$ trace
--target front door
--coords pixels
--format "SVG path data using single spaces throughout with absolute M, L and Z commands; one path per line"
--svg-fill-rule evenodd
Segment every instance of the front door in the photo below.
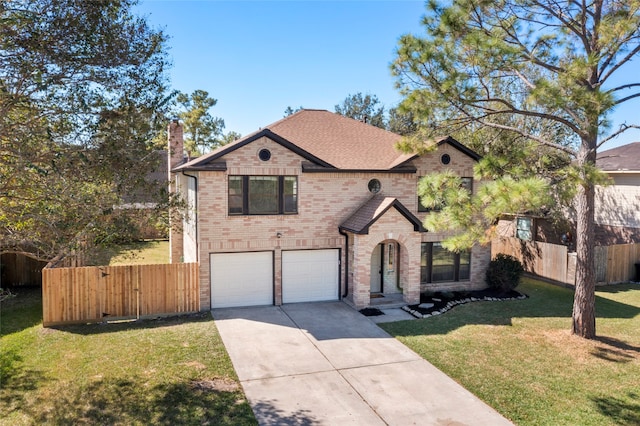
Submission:
M 374 249 L 371 257 L 370 288 L 370 293 L 382 293 L 382 282 L 383 284 L 382 276 L 384 249 L 384 244 L 378 244 Z

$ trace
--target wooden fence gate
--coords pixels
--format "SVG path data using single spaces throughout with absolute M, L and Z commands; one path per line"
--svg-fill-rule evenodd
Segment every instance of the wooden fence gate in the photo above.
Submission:
M 46 268 L 42 270 L 43 290 L 43 326 L 77 323 L 87 323 L 115 319 L 138 318 L 162 314 L 197 312 L 199 308 L 199 286 L 198 263 L 182 263 L 177 264 L 137 265 L 64 268 Z

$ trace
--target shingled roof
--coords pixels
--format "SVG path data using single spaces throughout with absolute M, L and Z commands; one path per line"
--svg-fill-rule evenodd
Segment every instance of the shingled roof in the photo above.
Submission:
M 640 171 L 640 142 L 635 142 L 598 153 L 596 161 L 597 166 L 604 171 Z
M 420 220 L 407 209 L 397 198 L 391 197 L 386 197 L 379 195 L 375 195 L 360 207 L 348 218 L 339 226 L 339 230 L 351 232 L 357 234 L 368 234 L 369 227 L 374 223 L 386 212 L 392 207 L 399 211 L 414 227 L 414 231 L 424 231 Z
M 215 167 L 215 160 L 230 152 L 264 136 L 266 136 L 297 153 L 307 160 L 310 167 L 329 169 L 356 170 L 389 170 L 414 157 L 414 154 L 406 154 L 396 149 L 395 144 L 400 140 L 401 136 L 368 124 L 324 110 L 302 110 L 241 139 L 219 148 L 212 152 L 180 166 L 175 170 L 206 170 Z
M 324 110 L 302 110 L 269 126 L 270 130 L 288 140 L 294 142 L 299 147 L 339 169 L 367 169 L 384 170 L 389 168 L 400 157 L 408 156 L 395 148 L 395 144 L 400 140 L 401 136 L 368 124 Z
M 267 137 L 282 145 L 303 157 L 303 170 L 316 172 L 341 170 L 346 171 L 366 171 L 415 172 L 415 167 L 408 162 L 418 155 L 411 153 L 404 153 L 395 148 L 402 136 L 368 124 L 324 110 L 305 109 L 297 112 L 238 140 L 219 148 L 208 154 L 175 168 L 174 171 L 189 170 L 225 170 L 226 166 L 221 157 L 262 137 Z M 450 137 L 438 141 L 438 144 L 447 143 L 478 161 L 480 156 Z

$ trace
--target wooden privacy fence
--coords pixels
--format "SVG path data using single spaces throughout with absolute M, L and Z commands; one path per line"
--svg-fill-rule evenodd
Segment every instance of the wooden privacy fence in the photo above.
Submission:
M 40 286 L 42 282 L 41 270 L 47 265 L 47 262 L 37 260 L 21 253 L 4 253 L 0 255 L 0 287 L 24 285 L 31 285 Z
M 198 263 L 175 264 L 139 265 L 63 268 L 46 268 L 42 270 L 43 287 L 43 326 L 80 323 L 98 322 L 111 319 L 137 318 L 154 315 L 195 312 L 199 311 L 199 284 Z
M 575 253 L 569 253 L 566 246 L 540 242 L 529 242 L 514 238 L 500 238 L 492 240 L 492 257 L 499 253 L 509 254 L 520 260 L 523 264 L 525 271 L 544 278 L 566 284 L 575 285 L 575 277 L 577 257 Z M 625 282 L 635 279 L 635 263 L 640 262 L 640 244 L 624 244 L 608 246 L 596 246 L 594 256 L 595 260 L 596 280 L 597 284 L 609 284 Z

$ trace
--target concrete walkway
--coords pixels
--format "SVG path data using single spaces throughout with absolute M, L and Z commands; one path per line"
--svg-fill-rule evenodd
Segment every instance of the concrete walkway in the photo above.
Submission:
M 509 421 L 381 329 L 370 320 L 342 302 L 324 302 L 262 307 L 217 309 L 213 311 L 217 327 L 258 421 L 261 425 L 386 425 L 511 425 Z

